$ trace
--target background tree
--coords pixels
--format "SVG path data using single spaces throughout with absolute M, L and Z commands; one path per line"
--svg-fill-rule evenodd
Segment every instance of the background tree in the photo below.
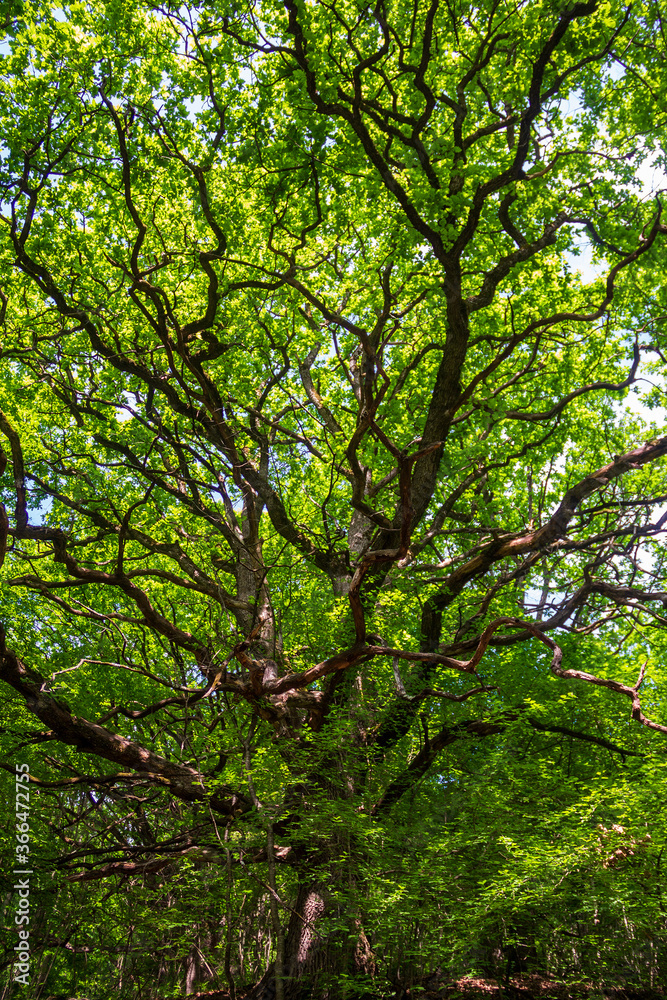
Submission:
M 665 710 L 661 690 L 667 438 L 619 405 L 642 374 L 656 373 L 648 405 L 662 402 L 665 226 L 660 193 L 642 179 L 664 165 L 665 55 L 662 4 L 576 3 L 297 3 L 233 6 L 217 1 L 198 5 L 134 3 L 24 4 L 9 14 L 2 97 L 2 416 L 6 548 L 2 661 L 8 759 L 28 754 L 44 831 L 36 856 L 65 872 L 57 897 L 45 879 L 38 991 L 69 978 L 131 996 L 193 989 L 198 980 L 273 982 L 277 994 L 348 995 L 376 977 L 407 980 L 452 956 L 453 967 L 519 968 L 529 959 L 551 969 L 604 967 L 615 933 L 642 940 L 609 974 L 654 978 L 664 971 L 662 873 Z M 92 930 L 71 938 L 92 902 L 115 929 L 96 958 Z M 126 914 L 116 890 L 137 884 Z

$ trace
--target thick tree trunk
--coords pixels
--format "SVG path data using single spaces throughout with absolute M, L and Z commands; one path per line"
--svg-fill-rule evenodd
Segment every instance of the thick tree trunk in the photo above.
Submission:
M 283 956 L 284 976 L 283 992 L 285 1000 L 338 1000 L 349 993 L 349 978 L 371 977 L 375 971 L 374 956 L 358 915 L 345 912 L 324 883 L 310 880 L 300 886 L 286 930 Z M 255 993 L 256 1000 L 275 1000 L 275 966 L 267 971 Z M 344 984 L 344 978 L 348 983 L 347 989 Z
M 288 924 L 285 946 L 285 971 L 288 981 L 302 982 L 306 980 L 315 981 L 322 970 L 326 971 L 328 958 L 327 935 L 323 931 L 321 918 L 328 909 L 329 894 L 325 886 L 315 883 L 300 886 L 296 902 Z

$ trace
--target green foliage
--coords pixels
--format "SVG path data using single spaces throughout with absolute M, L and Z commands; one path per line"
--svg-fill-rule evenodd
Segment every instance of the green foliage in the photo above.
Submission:
M 667 973 L 664 944 L 665 742 L 664 360 L 665 232 L 659 188 L 665 167 L 664 4 L 505 2 L 478 4 L 320 2 L 159 4 L 137 0 L 5 4 L 0 99 L 0 398 L 2 534 L 0 791 L 8 805 L 0 832 L 5 907 L 2 931 L 10 998 L 13 949 L 13 765 L 30 764 L 33 974 L 25 998 L 80 992 L 91 997 L 179 997 L 204 985 L 232 991 L 269 973 L 292 994 L 342 999 L 412 985 L 434 970 L 500 976 L 535 968 L 558 978 L 656 985 Z

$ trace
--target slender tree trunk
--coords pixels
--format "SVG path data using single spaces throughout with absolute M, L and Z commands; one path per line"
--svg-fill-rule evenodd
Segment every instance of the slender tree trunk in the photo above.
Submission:
M 228 845 L 231 825 L 227 824 L 224 835 L 226 862 L 226 873 L 227 877 L 225 901 L 226 905 L 224 962 L 225 976 L 229 989 L 230 1000 L 236 1000 L 236 989 L 231 967 L 231 954 L 233 939 L 232 906 L 232 898 L 233 880 L 231 856 Z
M 276 951 L 274 967 L 275 985 L 275 992 L 276 1000 L 284 1000 L 284 937 L 276 894 L 274 839 L 273 823 L 269 823 L 267 830 L 267 851 L 269 867 L 269 884 L 272 891 L 270 898 L 270 908 L 276 944 Z

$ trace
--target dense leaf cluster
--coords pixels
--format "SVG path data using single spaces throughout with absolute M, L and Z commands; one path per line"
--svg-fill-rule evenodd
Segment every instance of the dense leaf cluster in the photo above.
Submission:
M 7 8 L 0 94 L 0 377 L 3 765 L 9 783 L 17 761 L 29 762 L 33 800 L 33 977 L 25 997 L 78 989 L 91 996 L 174 997 L 209 983 L 233 995 L 248 981 L 284 996 L 344 997 L 412 983 L 435 969 L 506 974 L 522 969 L 656 985 L 667 975 L 663 859 L 665 836 L 665 475 L 664 396 L 665 234 L 661 194 L 667 93 L 663 2 L 496 0 L 479 4 L 413 0 L 159 3 L 98 0 L 52 5 L 24 0 Z M 3 941 L 9 997 L 14 943 L 12 881 L 6 874 Z M 7 815 L 1 846 L 11 872 L 14 817 Z

